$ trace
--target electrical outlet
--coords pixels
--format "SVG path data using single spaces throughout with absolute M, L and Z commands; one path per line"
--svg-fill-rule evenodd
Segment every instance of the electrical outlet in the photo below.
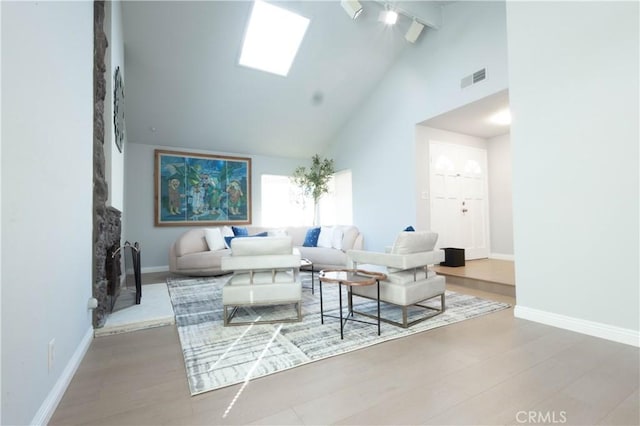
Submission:
M 53 370 L 55 357 L 55 338 L 49 341 L 48 346 L 48 371 L 50 372 Z

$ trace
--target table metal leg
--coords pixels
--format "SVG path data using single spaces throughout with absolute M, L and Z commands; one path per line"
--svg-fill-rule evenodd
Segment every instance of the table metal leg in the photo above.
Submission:
M 311 267 L 312 279 L 312 296 L 314 293 L 314 267 L 312 263 Z
M 343 339 L 343 325 L 342 302 L 342 296 L 341 287 L 342 283 L 340 281 L 339 283 L 339 297 L 340 317 L 340 325 L 341 339 Z
M 377 280 L 377 321 L 378 331 L 378 335 L 379 337 L 381 333 L 380 326 L 380 282 L 381 281 Z
M 320 289 L 320 299 L 321 317 L 321 324 L 324 324 L 323 304 L 323 295 L 322 286 L 322 282 L 321 279 L 319 283 Z

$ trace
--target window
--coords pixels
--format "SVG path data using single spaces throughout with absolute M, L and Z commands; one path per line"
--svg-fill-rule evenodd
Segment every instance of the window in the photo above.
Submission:
M 306 18 L 284 9 L 259 0 L 255 0 L 245 35 L 239 62 L 242 65 L 283 76 L 287 75 L 297 53 L 310 21 Z
M 314 204 L 312 199 L 305 199 L 300 189 L 290 181 L 290 176 L 272 175 L 262 175 L 261 179 L 262 219 L 262 225 L 272 227 L 295 226 L 313 225 Z M 330 191 L 321 198 L 320 205 L 320 220 L 322 225 L 347 225 L 352 224 L 352 193 L 351 170 L 337 172 L 329 183 Z

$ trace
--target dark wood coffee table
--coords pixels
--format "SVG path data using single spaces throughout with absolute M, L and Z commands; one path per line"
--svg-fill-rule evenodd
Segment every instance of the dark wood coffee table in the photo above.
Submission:
M 359 269 L 337 269 L 333 270 L 323 270 L 319 272 L 320 293 L 321 323 L 324 324 L 324 317 L 340 318 L 340 327 L 341 339 L 344 339 L 344 326 L 348 320 L 373 325 L 377 325 L 378 335 L 380 335 L 380 280 L 386 279 L 386 275 L 382 273 L 366 271 Z M 352 286 L 364 286 L 377 284 L 377 322 L 375 323 L 354 319 L 352 292 Z M 323 302 L 323 283 L 331 283 L 338 284 L 339 298 L 339 306 L 340 316 L 335 316 L 324 313 Z M 342 284 L 348 287 L 349 309 L 346 318 L 343 316 L 342 293 Z

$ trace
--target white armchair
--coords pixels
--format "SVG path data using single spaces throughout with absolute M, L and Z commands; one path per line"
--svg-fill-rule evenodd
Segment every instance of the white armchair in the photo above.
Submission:
M 380 298 L 381 302 L 397 305 L 402 309 L 402 322 L 394 321 L 387 318 L 381 318 L 382 321 L 405 328 L 444 312 L 445 308 L 445 278 L 436 274 L 428 269 L 429 265 L 436 264 L 444 260 L 444 250 L 433 250 L 438 237 L 438 233 L 424 231 L 400 232 L 389 253 L 373 252 L 358 250 L 351 250 L 347 252 L 349 267 L 385 273 L 388 277 L 380 283 Z M 376 298 L 375 289 L 367 287 L 354 287 L 353 294 L 372 299 Z M 408 318 L 408 309 L 411 305 L 426 309 L 429 313 L 411 321 Z M 440 310 L 420 303 L 438 296 L 440 297 Z
M 301 306 L 301 281 L 299 276 L 300 260 L 300 254 L 294 251 L 291 237 L 254 237 L 250 238 L 236 238 L 231 241 L 231 255 L 221 259 L 222 269 L 233 271 L 233 275 L 223 288 L 222 296 L 224 315 L 224 325 L 243 325 L 259 323 L 290 322 L 301 321 L 302 317 Z M 279 305 L 296 304 L 297 316 L 292 318 L 231 322 L 237 312 L 238 308 L 244 306 Z

